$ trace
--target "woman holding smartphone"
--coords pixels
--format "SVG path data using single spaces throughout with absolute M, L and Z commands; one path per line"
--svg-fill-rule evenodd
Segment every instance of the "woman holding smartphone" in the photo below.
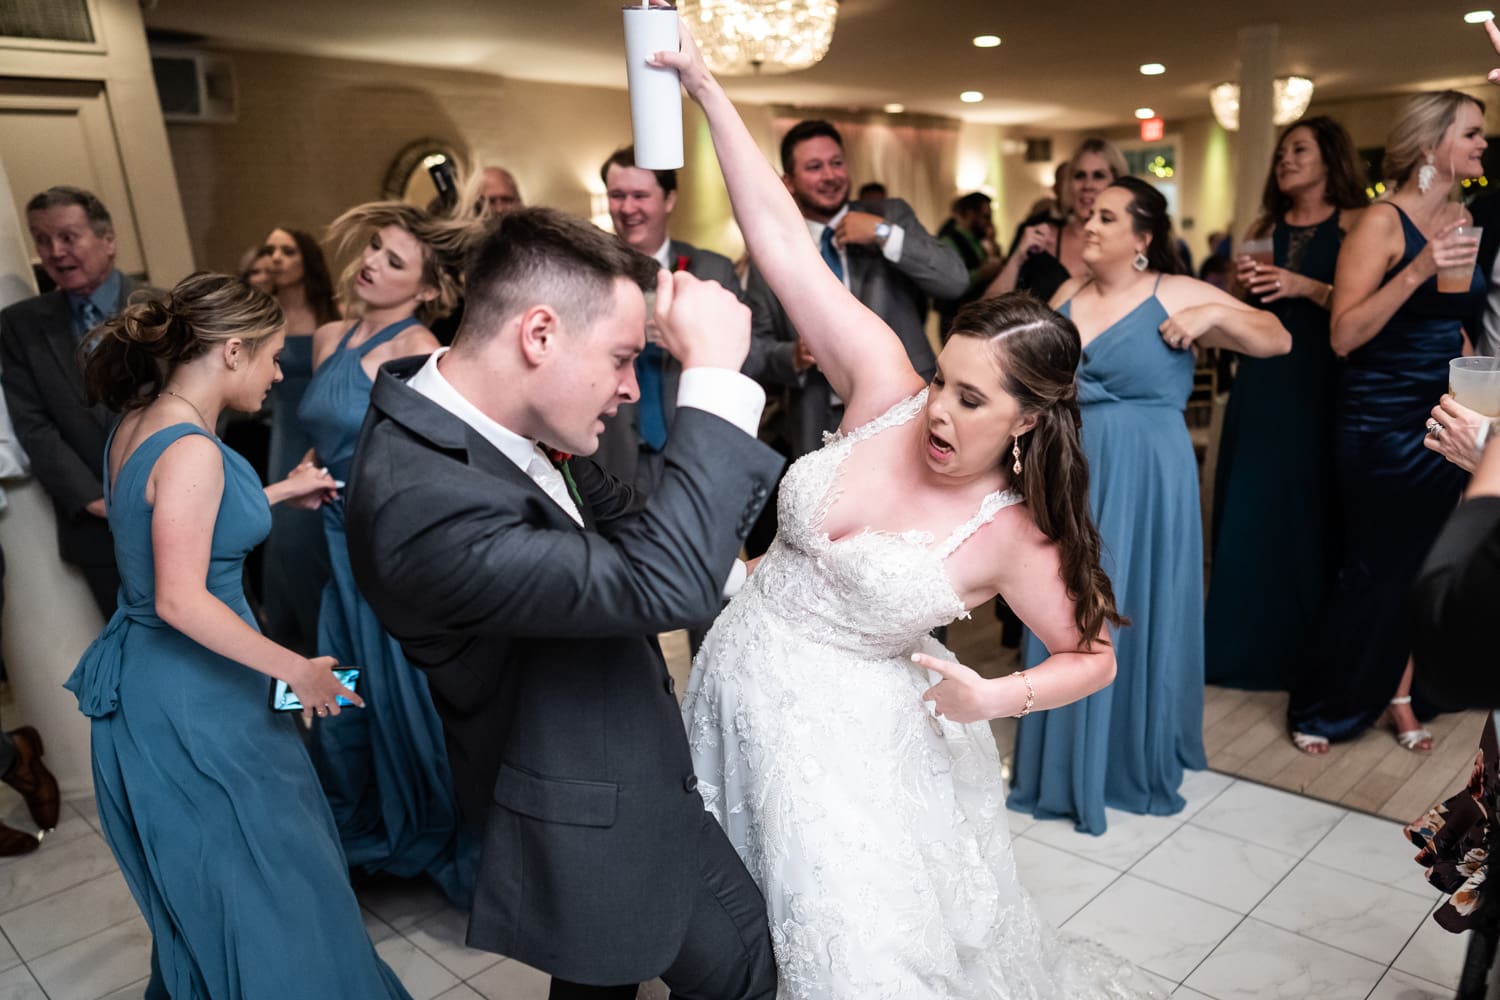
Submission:
M 90 334 L 86 381 L 93 400 L 125 413 L 106 448 L 105 498 L 122 580 L 120 606 L 67 683 L 92 721 L 93 768 L 100 825 L 153 934 L 152 976 L 146 995 L 191 1000 L 230 996 L 268 1000 L 300 996 L 410 999 L 395 975 L 375 954 L 348 879 L 333 820 L 293 721 L 266 709 L 271 678 L 287 682 L 311 714 L 337 716 L 342 698 L 361 706 L 361 698 L 335 680 L 331 657 L 305 658 L 260 635 L 242 590 L 243 558 L 270 530 L 270 505 L 284 500 L 314 507 L 333 491 L 328 473 L 304 464 L 287 479 L 264 489 L 248 462 L 220 442 L 213 430 L 224 409 L 255 412 L 276 380 L 285 322 L 276 301 L 236 277 L 199 273 L 182 280 L 165 300 L 134 303 Z

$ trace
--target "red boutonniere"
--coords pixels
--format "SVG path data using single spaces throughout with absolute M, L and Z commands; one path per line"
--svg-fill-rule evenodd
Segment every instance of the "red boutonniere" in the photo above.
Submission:
M 688 255 L 680 255 L 676 258 L 674 271 L 686 271 L 688 268 L 690 260 Z
M 569 490 L 571 497 L 581 510 L 583 506 L 583 502 L 580 492 L 572 475 L 569 463 L 573 456 L 569 453 L 556 449 L 544 447 L 544 451 L 551 462 L 561 471 Z

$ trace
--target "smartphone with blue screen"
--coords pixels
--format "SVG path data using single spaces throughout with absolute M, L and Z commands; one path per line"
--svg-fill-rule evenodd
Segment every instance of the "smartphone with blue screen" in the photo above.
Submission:
M 298 697 L 285 681 L 277 680 L 272 684 L 270 701 L 272 710 L 280 712 L 301 711 L 303 707 Z M 333 672 L 336 679 L 350 690 L 357 691 L 357 682 L 361 671 L 359 667 L 335 668 Z M 353 705 L 350 700 L 341 695 L 337 699 L 337 703 L 340 707 Z

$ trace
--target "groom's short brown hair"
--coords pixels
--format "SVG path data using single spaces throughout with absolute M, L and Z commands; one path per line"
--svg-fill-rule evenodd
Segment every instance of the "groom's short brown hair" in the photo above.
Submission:
M 537 207 L 523 209 L 489 219 L 470 253 L 465 273 L 465 312 L 455 339 L 455 348 L 477 345 L 492 336 L 507 320 L 536 305 L 545 304 L 556 310 L 572 328 L 585 329 L 598 320 L 613 302 L 612 286 L 616 279 L 624 276 L 646 291 L 655 288 L 658 266 L 654 259 L 636 251 L 589 222 L 554 209 Z

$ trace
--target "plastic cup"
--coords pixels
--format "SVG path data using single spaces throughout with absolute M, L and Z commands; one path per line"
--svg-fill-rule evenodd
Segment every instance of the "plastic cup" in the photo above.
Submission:
M 1475 240 L 1475 253 L 1464 264 L 1438 270 L 1437 279 L 1437 290 L 1441 293 L 1464 293 L 1469 291 L 1478 248 L 1478 242 L 1482 235 L 1483 227 L 1470 225 L 1457 227 L 1453 232 L 1461 238 Z
M 1241 246 L 1240 251 L 1241 255 L 1247 255 L 1257 264 L 1268 266 L 1274 265 L 1274 241 L 1270 238 L 1257 239 L 1245 241 Z
M 1484 356 L 1454 358 L 1450 362 L 1450 392 L 1461 405 L 1489 417 L 1500 417 L 1500 358 Z
M 679 50 L 678 13 L 670 8 L 626 6 L 623 10 L 628 85 L 631 109 L 635 160 L 637 166 L 644 169 L 678 169 L 684 165 L 681 87 L 676 70 L 648 66 L 647 61 L 655 52 Z

